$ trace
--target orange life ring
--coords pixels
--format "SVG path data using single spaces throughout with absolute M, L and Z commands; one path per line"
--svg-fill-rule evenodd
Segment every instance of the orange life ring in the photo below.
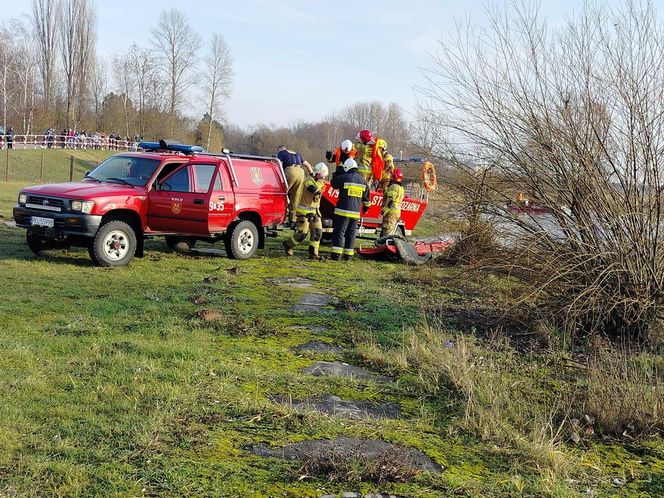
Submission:
M 427 161 L 423 164 L 421 173 L 422 177 L 423 184 L 426 190 L 431 192 L 435 190 L 437 186 L 437 179 L 434 165 L 431 162 Z

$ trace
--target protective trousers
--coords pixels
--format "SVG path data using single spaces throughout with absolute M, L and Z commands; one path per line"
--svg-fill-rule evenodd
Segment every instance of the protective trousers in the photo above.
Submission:
M 358 219 L 338 215 L 334 215 L 333 222 L 332 247 L 332 254 L 351 256 L 353 256 L 357 229 Z
M 296 208 L 299 204 L 301 195 L 302 187 L 305 177 L 304 171 L 299 165 L 293 165 L 286 168 L 284 171 L 288 188 L 289 204 L 289 211 L 288 218 L 290 222 L 296 221 Z
M 310 215 L 298 214 L 295 232 L 291 238 L 286 241 L 286 245 L 291 249 L 303 242 L 308 234 L 310 235 L 310 241 L 309 246 L 311 251 L 314 255 L 318 255 L 320 243 L 322 236 L 322 220 L 320 216 L 316 215 Z
M 389 212 L 385 214 L 382 221 L 380 237 L 384 237 L 388 235 L 392 235 L 396 233 L 397 224 L 400 218 L 400 212 Z

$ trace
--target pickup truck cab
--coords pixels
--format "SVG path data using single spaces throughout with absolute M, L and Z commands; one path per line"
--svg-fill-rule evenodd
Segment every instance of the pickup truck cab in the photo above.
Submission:
M 265 228 L 283 223 L 287 209 L 287 186 L 281 164 L 277 158 L 230 154 L 206 154 L 201 147 L 161 142 L 140 143 L 145 152 L 121 153 L 107 159 L 81 181 L 28 187 L 21 190 L 13 215 L 18 227 L 26 228 L 27 245 L 38 255 L 43 250 L 76 246 L 87 247 L 92 261 L 101 266 L 124 266 L 135 256 L 142 257 L 144 239 L 163 235 L 171 248 L 193 247 L 197 240 L 212 242 L 223 241 L 229 256 L 238 259 L 248 259 L 265 243 Z

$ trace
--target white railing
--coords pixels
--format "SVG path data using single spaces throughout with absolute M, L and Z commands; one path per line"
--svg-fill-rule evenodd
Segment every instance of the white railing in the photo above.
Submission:
M 138 141 L 110 138 L 107 136 L 102 136 L 92 135 L 88 136 L 50 135 L 41 134 L 35 135 L 20 135 L 16 134 L 11 141 L 7 135 L 0 135 L 0 148 L 27 149 L 46 149 L 51 148 L 55 149 L 106 150 L 134 151 L 138 150 Z

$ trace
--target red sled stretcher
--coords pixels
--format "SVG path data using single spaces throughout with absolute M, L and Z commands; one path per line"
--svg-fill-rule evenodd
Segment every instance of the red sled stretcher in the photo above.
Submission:
M 362 247 L 355 252 L 366 259 L 373 259 L 399 261 L 405 261 L 406 263 L 418 265 L 440 256 L 450 249 L 454 242 L 453 237 L 447 237 L 431 239 L 417 240 L 412 243 L 408 242 L 404 237 L 397 235 L 380 238 L 373 247 Z

